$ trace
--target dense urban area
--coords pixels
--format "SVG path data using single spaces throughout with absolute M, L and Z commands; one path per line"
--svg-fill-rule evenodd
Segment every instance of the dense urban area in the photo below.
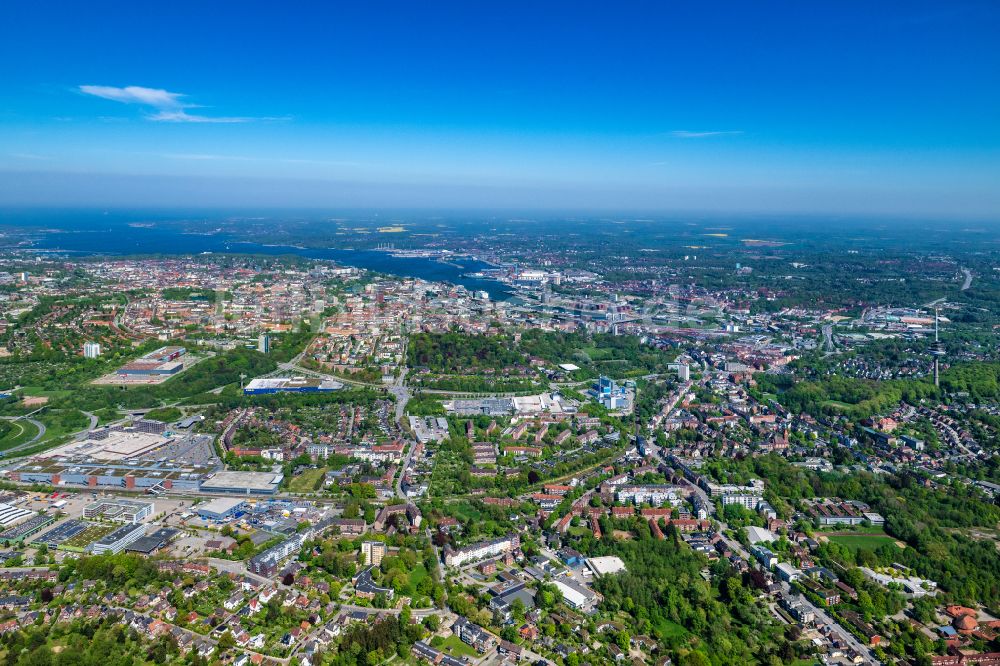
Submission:
M 144 255 L 72 251 L 69 231 L 27 226 L 5 230 L 0 260 L 0 664 L 208 664 L 501 666 L 824 664 L 1000 665 L 1000 257 L 994 235 L 976 230 L 946 237 L 905 225 L 812 232 L 793 224 L 670 223 L 625 219 L 547 221 L 371 219 L 281 222 L 265 219 L 135 221 L 120 232 L 267 238 L 275 246 L 212 251 L 143 246 Z M 365 253 L 367 265 L 321 255 L 323 247 Z M 437 269 L 451 270 L 454 281 L 420 276 Z M 391 260 L 422 268 L 393 274 Z

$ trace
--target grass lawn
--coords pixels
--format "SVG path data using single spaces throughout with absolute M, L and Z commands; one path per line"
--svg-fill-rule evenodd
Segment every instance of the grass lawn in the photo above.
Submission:
M 847 526 L 839 527 L 831 526 L 818 534 L 827 536 L 851 534 L 852 535 L 856 534 L 861 535 L 867 534 L 886 535 L 882 526 L 872 525 L 867 526 L 861 525 L 855 526 Z
M 832 542 L 848 548 L 855 552 L 859 550 L 874 550 L 886 544 L 894 545 L 896 540 L 885 534 L 854 534 L 850 535 L 836 535 L 827 537 Z
M 46 433 L 41 442 L 53 442 L 74 434 L 88 427 L 90 422 L 88 418 L 81 411 L 74 409 L 63 409 L 57 410 L 49 409 L 33 417 L 46 426 Z
M 660 623 L 656 624 L 653 628 L 655 632 L 664 642 L 668 642 L 672 639 L 682 639 L 689 633 L 680 625 L 664 618 Z
M 411 587 L 415 590 L 418 585 L 427 577 L 428 573 L 426 569 L 422 563 L 418 563 L 409 574 L 409 579 Z
M 21 389 L 21 391 L 24 396 L 58 398 L 66 397 L 72 394 L 72 391 L 64 389 L 58 390 L 45 390 L 44 388 L 36 386 L 26 386 Z
M 479 655 L 475 649 L 461 641 L 459 637 L 452 635 L 445 639 L 440 649 L 455 657 L 462 657 L 477 658 Z
M 22 419 L 18 421 L 9 421 L 10 431 L 0 439 L 0 451 L 9 449 L 24 443 L 30 440 L 38 434 L 38 430 L 36 426 L 27 420 Z
M 579 350 L 583 352 L 593 361 L 597 361 L 606 360 L 612 357 L 613 353 L 611 350 L 601 349 L 591 346 Z
M 301 475 L 294 477 L 289 481 L 288 490 L 292 492 L 314 492 L 316 487 L 327 471 L 327 467 L 320 467 L 315 469 L 307 469 Z
M 465 501 L 461 501 L 453 505 L 458 516 L 467 522 L 474 521 L 478 521 L 482 519 L 482 513 L 470 503 Z

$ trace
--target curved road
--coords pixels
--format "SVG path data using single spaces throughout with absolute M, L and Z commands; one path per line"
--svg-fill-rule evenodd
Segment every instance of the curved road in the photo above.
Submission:
M 22 419 L 31 423 L 37 428 L 38 432 L 31 440 L 22 443 L 3 452 L 5 457 L 14 452 L 30 447 L 41 439 L 46 434 L 46 426 L 41 422 L 35 419 L 24 417 L 15 417 L 5 416 L 0 418 L 10 421 L 15 422 Z

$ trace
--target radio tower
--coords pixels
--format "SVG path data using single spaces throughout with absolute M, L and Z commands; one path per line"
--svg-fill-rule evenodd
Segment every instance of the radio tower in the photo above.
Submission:
M 933 370 L 935 387 L 939 387 L 939 359 L 946 354 L 945 350 L 939 339 L 939 311 L 937 307 L 935 307 L 935 339 L 934 344 L 931 349 L 931 353 L 934 358 L 934 363 Z

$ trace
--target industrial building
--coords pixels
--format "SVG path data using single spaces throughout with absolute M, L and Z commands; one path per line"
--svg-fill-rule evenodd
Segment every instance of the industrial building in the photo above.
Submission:
M 160 528 L 151 534 L 137 539 L 125 548 L 128 551 L 146 555 L 150 555 L 166 547 L 181 531 L 171 528 Z
M 185 347 L 165 346 L 120 367 L 116 372 L 120 375 L 172 375 L 182 370 L 184 366 L 183 362 L 178 360 L 186 351 Z
M 341 389 L 343 384 L 333 380 L 297 376 L 289 378 L 259 378 L 251 380 L 243 389 L 244 395 L 263 395 L 281 393 L 306 393 L 329 392 Z
M 35 512 L 22 508 L 13 506 L 5 503 L 0 503 L 0 526 L 5 528 L 15 524 L 35 514 Z
M 91 504 L 84 508 L 83 517 L 87 519 L 101 519 L 134 524 L 140 523 L 147 518 L 153 515 L 155 505 L 151 502 L 122 499 L 104 499 Z
M 74 441 L 38 454 L 7 473 L 7 479 L 24 483 L 42 483 L 54 486 L 75 486 L 148 491 L 154 494 L 170 491 L 199 491 L 202 483 L 218 466 L 213 460 L 212 436 L 198 434 L 166 437 L 162 435 L 114 426 L 92 431 L 85 440 Z M 151 424 L 160 422 L 140 421 Z
M 626 566 L 620 558 L 613 556 L 587 558 L 586 562 L 587 567 L 597 576 L 610 575 L 622 572 L 626 570 Z
M 38 514 L 20 523 L 6 529 L 0 533 L 0 542 L 9 544 L 22 542 L 27 538 L 43 529 L 47 526 L 55 522 L 56 517 L 48 514 Z
M 160 348 L 118 368 L 118 375 L 174 375 L 184 369 L 184 363 L 177 360 L 187 351 L 182 347 L 160 347 Z
M 98 461 L 115 462 L 144 455 L 167 444 L 170 440 L 162 435 L 150 432 L 142 432 L 136 429 L 124 429 L 118 426 L 91 431 L 85 439 L 70 442 L 64 445 L 39 454 L 37 458 L 48 459 L 64 459 L 74 457 L 84 457 Z
M 198 505 L 196 509 L 199 516 L 204 519 L 221 521 L 229 518 L 234 517 L 245 510 L 246 504 L 243 500 L 234 498 L 216 498 L 206 503 Z
M 201 482 L 200 489 L 205 492 L 218 493 L 239 494 L 243 495 L 260 494 L 272 495 L 276 493 L 283 479 L 283 475 L 268 472 L 219 471 Z
M 559 590 L 564 601 L 573 608 L 580 610 L 589 611 L 596 607 L 602 598 L 600 594 L 568 577 L 563 576 L 554 579 L 552 582 Z
M 145 526 L 141 524 L 126 524 L 92 543 L 88 548 L 90 552 L 96 555 L 110 553 L 115 554 L 120 552 L 145 535 Z

